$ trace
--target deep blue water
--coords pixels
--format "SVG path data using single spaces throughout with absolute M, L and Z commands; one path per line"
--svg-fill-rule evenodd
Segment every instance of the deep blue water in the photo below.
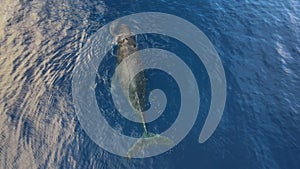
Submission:
M 194 169 L 205 168 L 252 169 L 256 168 L 275 169 L 300 169 L 300 89 L 299 85 L 300 47 L 300 2 L 296 0 L 258 1 L 236 1 L 214 0 L 198 1 L 194 0 L 184 1 L 155 0 L 151 1 L 115 1 L 76 1 L 13 1 L 5 0 L 0 8 L 0 168 L 167 168 Z M 227 102 L 222 119 L 215 133 L 203 144 L 198 144 L 198 137 L 208 111 L 210 99 L 210 86 L 205 68 L 201 62 L 194 62 L 194 55 L 186 46 L 166 37 L 149 36 L 147 41 L 140 37 L 139 48 L 155 47 L 164 48 L 176 53 L 191 66 L 193 73 L 198 75 L 197 82 L 200 83 L 201 105 L 196 123 L 186 138 L 171 150 L 158 156 L 142 159 L 127 159 L 110 153 L 102 149 L 92 141 L 81 127 L 72 104 L 72 72 L 81 49 L 90 37 L 104 25 L 122 16 L 139 12 L 149 12 L 149 11 L 169 13 L 186 19 L 203 31 L 215 47 L 224 66 L 227 82 Z M 172 122 L 176 114 L 178 99 L 172 96 L 178 96 L 177 88 L 171 78 L 161 72 L 153 70 L 148 72 L 149 82 L 149 89 L 162 88 L 170 98 L 164 116 L 149 125 L 150 130 L 164 131 Z M 113 110 L 109 102 L 101 103 L 109 88 L 103 84 L 104 78 L 100 77 L 97 81 L 96 93 L 99 107 L 103 106 L 114 113 L 105 115 L 111 125 L 129 125 L 132 130 L 124 129 L 123 134 L 129 134 L 133 130 L 142 133 L 137 123 L 130 124 Z M 112 71 L 111 65 L 117 61 L 111 56 L 107 56 L 107 62 L 100 66 L 98 71 L 104 75 L 105 70 Z

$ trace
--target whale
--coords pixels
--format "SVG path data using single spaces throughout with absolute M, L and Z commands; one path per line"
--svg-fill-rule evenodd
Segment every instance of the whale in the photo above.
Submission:
M 145 76 L 143 72 L 141 72 L 135 77 L 133 81 L 129 81 L 131 80 L 135 70 L 140 69 L 142 66 L 141 60 L 136 57 L 134 62 L 128 62 L 124 59 L 128 57 L 132 54 L 138 51 L 136 43 L 134 39 L 131 35 L 131 32 L 128 26 L 124 24 L 119 26 L 119 31 L 117 37 L 117 64 L 119 65 L 122 61 L 126 62 L 123 67 L 120 67 L 118 72 L 113 78 L 114 82 L 118 76 L 118 80 L 123 90 L 124 95 L 128 99 L 131 106 L 136 110 L 135 112 L 138 116 L 139 121 L 143 124 L 144 133 L 148 134 L 147 128 L 145 123 L 143 110 L 144 110 L 147 103 L 145 95 L 146 95 L 146 80 Z M 128 90 L 126 86 L 131 86 Z
M 119 70 L 117 74 L 114 75 L 113 80 L 114 82 L 118 78 L 118 82 L 123 90 L 125 96 L 134 110 L 143 128 L 143 134 L 141 138 L 127 151 L 126 157 L 130 159 L 133 155 L 141 151 L 143 151 L 148 147 L 154 144 L 165 145 L 170 146 L 174 144 L 171 139 L 161 135 L 149 132 L 148 132 L 145 120 L 144 111 L 146 108 L 147 103 L 146 92 L 146 80 L 147 80 L 143 71 L 138 73 L 134 78 L 131 77 L 134 76 L 134 70 L 142 70 L 143 66 L 140 58 L 136 56 L 134 62 L 127 62 L 125 58 L 127 58 L 134 53 L 138 52 L 138 46 L 136 41 L 128 25 L 124 24 L 119 25 L 117 31 L 115 30 L 118 23 L 114 23 L 110 28 L 110 32 L 114 37 L 114 41 L 113 43 L 117 45 L 117 62 L 118 66 L 122 62 L 126 62 Z M 127 86 L 130 86 L 128 90 Z M 133 79 L 131 82 L 130 79 Z

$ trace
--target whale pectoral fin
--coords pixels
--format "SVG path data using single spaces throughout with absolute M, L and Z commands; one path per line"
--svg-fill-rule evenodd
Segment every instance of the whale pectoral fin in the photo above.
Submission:
M 174 141 L 169 138 L 168 137 L 157 134 L 151 133 L 147 133 L 149 134 L 144 134 L 129 150 L 126 157 L 129 159 L 131 159 L 132 156 L 140 152 L 142 152 L 147 148 L 154 145 L 162 145 L 170 147 L 174 145 Z

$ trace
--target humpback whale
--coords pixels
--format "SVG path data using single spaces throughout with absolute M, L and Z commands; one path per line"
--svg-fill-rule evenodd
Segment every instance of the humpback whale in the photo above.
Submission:
M 130 29 L 128 25 L 122 24 L 118 27 L 118 31 L 116 33 L 115 30 L 118 23 L 113 23 L 110 28 L 110 32 L 114 37 L 114 43 L 117 44 L 117 63 L 119 64 L 124 60 L 126 65 L 121 67 L 117 74 L 118 80 L 123 90 L 124 95 L 128 100 L 130 104 L 134 109 L 138 117 L 138 119 L 141 123 L 143 128 L 143 134 L 141 138 L 129 149 L 126 156 L 130 159 L 133 155 L 139 152 L 144 150 L 148 147 L 152 145 L 163 145 L 170 146 L 174 144 L 172 140 L 166 137 L 161 135 L 148 132 L 145 120 L 144 111 L 146 107 L 147 102 L 146 97 L 146 81 L 145 74 L 142 72 L 138 73 L 131 83 L 130 79 L 134 76 L 133 71 L 142 67 L 143 66 L 141 61 L 138 57 L 134 62 L 127 62 L 124 59 L 128 57 L 132 54 L 138 51 L 137 44 Z M 129 89 L 125 87 L 130 85 Z M 113 79 L 117 79 L 114 76 Z

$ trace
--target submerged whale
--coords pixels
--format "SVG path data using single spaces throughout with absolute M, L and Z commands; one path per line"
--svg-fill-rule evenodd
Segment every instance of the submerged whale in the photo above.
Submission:
M 136 111 L 140 122 L 142 122 L 144 130 L 144 133 L 148 134 L 144 118 L 143 110 L 144 110 L 147 103 L 145 95 L 146 95 L 146 79 L 143 72 L 141 72 L 135 77 L 133 81 L 130 81 L 134 75 L 134 70 L 138 70 L 143 66 L 139 58 L 135 58 L 135 62 L 126 61 L 125 58 L 138 51 L 137 45 L 134 39 L 131 35 L 130 29 L 126 24 L 122 24 L 119 29 L 117 37 L 117 62 L 119 65 L 122 61 L 126 62 L 124 66 L 120 67 L 117 75 L 120 84 L 126 97 L 131 105 Z M 129 90 L 125 87 L 130 86 Z M 117 77 L 113 77 L 114 81 Z
M 137 115 L 139 120 L 142 124 L 144 132 L 141 138 L 128 150 L 127 157 L 130 158 L 135 154 L 154 144 L 165 145 L 169 146 L 173 145 L 173 141 L 166 137 L 154 133 L 148 132 L 147 127 L 145 121 L 144 111 L 146 107 L 147 103 L 146 96 L 146 81 L 145 74 L 142 72 L 138 73 L 136 77 L 132 78 L 134 70 L 143 70 L 141 69 L 143 66 L 141 60 L 136 57 L 134 62 L 127 62 L 126 61 L 125 58 L 138 51 L 137 44 L 131 31 L 128 25 L 122 24 L 118 27 L 117 33 L 115 30 L 116 25 L 110 26 L 110 32 L 115 38 L 115 42 L 117 45 L 117 61 L 119 65 L 122 61 L 126 62 L 122 67 L 121 67 L 116 76 L 118 76 L 118 80 L 123 90 L 123 92 L 130 104 L 134 109 Z M 130 86 L 129 91 L 126 86 Z M 113 79 L 117 79 L 114 76 Z M 134 81 L 130 81 L 131 78 Z

